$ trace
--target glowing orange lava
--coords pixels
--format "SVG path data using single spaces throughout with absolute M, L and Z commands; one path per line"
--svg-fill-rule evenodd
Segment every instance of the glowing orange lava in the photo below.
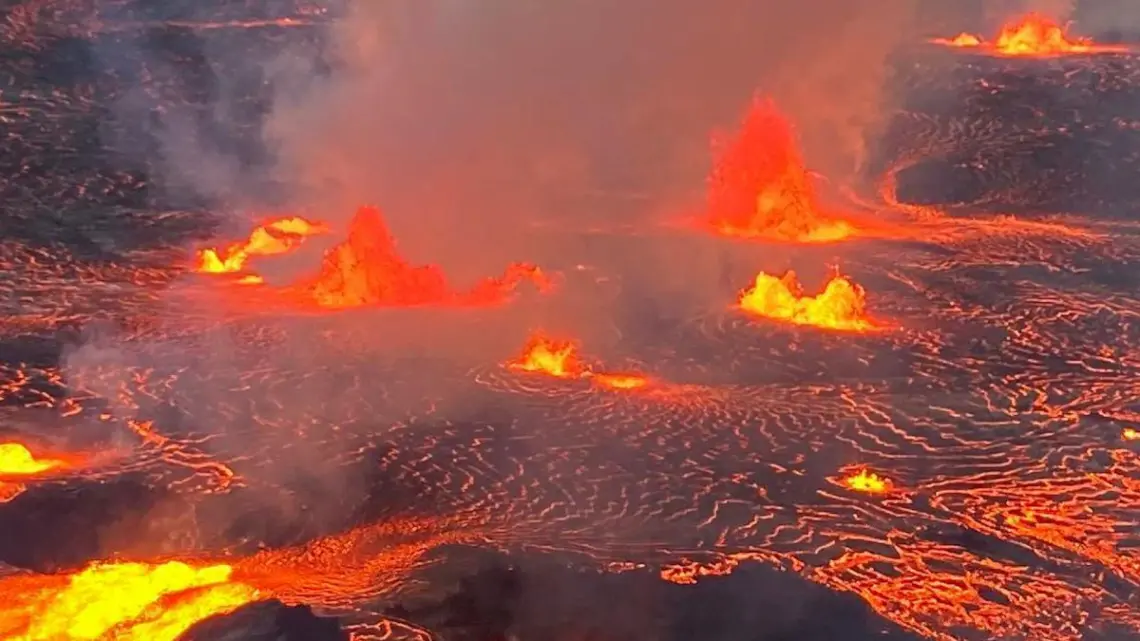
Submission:
M 865 469 L 853 474 L 843 477 L 842 482 L 845 487 L 855 491 L 873 494 L 881 494 L 889 492 L 893 489 L 893 483 L 889 480 Z
M 199 251 L 197 270 L 206 273 L 233 273 L 243 271 L 249 258 L 253 256 L 268 256 L 286 253 L 298 247 L 306 237 L 327 233 L 328 228 L 321 223 L 314 223 L 299 217 L 288 217 L 271 220 L 254 229 L 247 240 L 232 244 L 223 249 L 206 249 Z
M 1122 432 L 1122 436 L 1124 440 L 1133 441 L 1140 440 L 1140 430 L 1132 428 L 1125 428 Z
M 853 224 L 822 212 L 818 196 L 800 155 L 792 126 L 771 101 L 758 99 L 753 102 L 736 136 L 719 144 L 718 155 L 709 180 L 707 198 L 707 223 L 718 233 L 730 236 L 799 242 L 824 242 L 842 240 L 857 232 Z
M 577 353 L 578 347 L 576 343 L 569 341 L 552 339 L 540 334 L 535 334 L 529 339 L 520 356 L 506 364 L 509 369 L 549 375 L 558 378 L 573 378 L 587 380 L 596 385 L 614 390 L 632 390 L 647 387 L 652 383 L 651 379 L 641 374 L 633 373 L 598 372 L 583 364 Z
M 628 390 L 646 387 L 650 384 L 650 379 L 644 376 L 637 374 L 620 374 L 612 373 L 610 374 L 592 374 L 592 380 L 599 385 L 609 388 L 619 390 Z
M 761 271 L 756 277 L 752 287 L 742 292 L 739 302 L 740 308 L 750 313 L 772 319 L 791 323 L 845 331 L 867 331 L 877 329 L 879 325 L 871 320 L 866 311 L 865 290 L 844 276 L 837 275 L 830 280 L 822 293 L 814 297 L 804 295 L 802 288 L 794 272 L 788 271 L 781 279 Z
M 542 291 L 551 285 L 537 267 L 520 263 L 511 265 L 502 277 L 486 279 L 467 291 L 456 291 L 450 287 L 442 270 L 436 265 L 413 266 L 400 255 L 379 210 L 374 207 L 362 207 L 356 213 L 349 227 L 347 240 L 333 247 L 326 253 L 318 276 L 298 286 L 318 305 L 327 308 L 344 308 L 377 305 L 409 306 L 451 304 L 456 305 L 483 305 L 505 302 L 523 280 L 532 281 Z
M 23 476 L 38 474 L 64 467 L 66 462 L 61 460 L 46 458 L 36 458 L 27 447 L 19 443 L 0 443 L 0 477 Z
M 569 341 L 553 340 L 537 334 L 529 339 L 520 357 L 508 364 L 508 368 L 530 372 L 539 372 L 561 378 L 578 377 L 583 375 L 586 371 L 578 359 L 576 345 Z
M 258 590 L 231 579 L 232 568 L 226 564 L 196 567 L 180 562 L 172 561 L 156 565 L 141 563 L 96 563 L 73 575 L 10 577 L 0 584 L 0 638 L 34 641 L 114 639 L 118 641 L 173 641 L 196 623 L 209 617 L 230 612 L 259 598 Z
M 1052 56 L 1067 54 L 1079 54 L 1121 52 L 1129 51 L 1127 46 L 1095 45 L 1091 39 L 1071 37 L 1066 34 L 1064 27 L 1052 19 L 1036 13 L 1031 13 L 1003 27 L 995 40 L 991 43 L 987 43 L 977 36 L 971 34 L 963 33 L 952 39 L 935 39 L 934 43 L 961 48 L 975 48 L 987 51 L 996 55 L 1029 57 Z

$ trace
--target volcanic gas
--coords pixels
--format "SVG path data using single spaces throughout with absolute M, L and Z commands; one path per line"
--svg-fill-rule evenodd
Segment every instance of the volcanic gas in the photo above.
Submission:
M 781 278 L 762 272 L 757 275 L 752 286 L 741 293 L 738 307 L 749 313 L 774 320 L 835 330 L 852 331 L 867 331 L 877 329 L 881 325 L 869 317 L 866 310 L 866 296 L 863 288 L 846 277 L 837 275 L 830 279 L 821 293 L 816 296 L 805 295 L 794 271 L 788 271 Z
M 808 243 L 838 241 L 854 235 L 857 230 L 853 223 L 825 211 L 800 154 L 792 125 L 771 100 L 754 99 L 736 136 L 714 141 L 715 158 L 707 189 L 707 223 L 715 232 L 728 236 Z
M 934 39 L 934 43 L 952 47 L 972 49 L 999 56 L 1042 57 L 1072 54 L 1116 53 L 1129 51 L 1127 46 L 1095 44 L 1090 38 L 1073 37 L 1067 34 L 1065 28 L 1053 19 L 1037 13 L 1030 13 L 1004 26 L 993 42 L 988 42 L 976 35 L 964 33 L 950 39 Z

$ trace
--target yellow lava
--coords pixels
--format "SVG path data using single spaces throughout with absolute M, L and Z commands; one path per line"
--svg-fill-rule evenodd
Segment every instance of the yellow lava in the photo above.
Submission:
M 1123 439 L 1129 441 L 1133 441 L 1140 440 L 1140 430 L 1132 428 L 1125 428 L 1122 433 Z
M 258 591 L 250 586 L 231 580 L 232 567 L 225 565 L 194 567 L 181 562 L 171 561 L 156 565 L 141 563 L 97 563 L 69 577 L 17 577 L 0 581 L 0 638 L 16 641 L 39 641 L 112 639 L 116 641 L 174 641 L 197 622 L 212 616 L 228 613 L 259 598 Z
M 867 470 L 862 470 L 857 473 L 843 478 L 843 485 L 855 491 L 873 494 L 880 494 L 889 492 L 893 487 L 892 481 Z
M 531 338 L 524 350 L 522 356 L 508 364 L 509 368 L 524 371 L 545 373 L 555 377 L 564 378 L 581 376 L 584 370 L 580 363 L 576 354 L 576 347 L 572 342 L 551 340 L 540 335 Z
M 299 246 L 303 239 L 310 236 L 327 233 L 328 227 L 321 223 L 314 223 L 299 217 L 290 217 L 272 220 L 261 226 L 255 228 L 247 240 L 233 244 L 222 250 L 209 248 L 199 251 L 197 270 L 204 273 L 231 273 L 243 271 L 248 259 L 254 256 L 269 256 L 287 253 Z
M 788 271 L 781 279 L 761 271 L 756 277 L 753 287 L 741 293 L 739 304 L 743 310 L 764 317 L 791 323 L 845 331 L 866 331 L 876 329 L 876 325 L 866 314 L 865 290 L 844 276 L 835 276 L 827 284 L 823 292 L 816 296 L 805 296 L 794 272 Z
M 1118 52 L 1128 51 L 1128 47 L 1116 45 L 1097 45 L 1091 39 L 1072 37 L 1066 33 L 1065 27 L 1052 18 L 1035 13 L 1030 13 L 1004 26 L 994 41 L 990 44 L 974 34 L 963 33 L 952 39 L 935 39 L 935 43 L 954 47 L 984 49 L 1001 56 L 1035 57 L 1068 54 L 1080 54 Z
M 65 465 L 64 461 L 51 459 L 37 459 L 24 445 L 17 443 L 0 443 L 0 476 L 34 475 L 56 469 Z

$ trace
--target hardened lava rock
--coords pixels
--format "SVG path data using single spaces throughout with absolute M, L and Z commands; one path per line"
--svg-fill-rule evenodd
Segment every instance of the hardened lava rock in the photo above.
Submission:
M 192 627 L 180 637 L 178 641 L 348 641 L 349 636 L 335 619 L 317 617 L 308 606 L 287 606 L 276 600 L 252 604 L 228 614 L 207 619 Z

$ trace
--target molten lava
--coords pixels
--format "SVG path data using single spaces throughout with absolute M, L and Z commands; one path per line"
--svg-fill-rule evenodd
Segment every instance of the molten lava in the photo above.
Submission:
M 1124 440 L 1131 441 L 1135 441 L 1140 440 L 1140 430 L 1132 428 L 1125 428 L 1122 432 L 1122 436 Z
M 564 378 L 581 377 L 586 371 L 578 359 L 576 345 L 568 341 L 553 340 L 537 334 L 529 339 L 520 357 L 508 364 L 508 368 L 530 372 L 541 372 L 555 377 Z
M 841 240 L 854 234 L 856 230 L 850 222 L 822 213 L 818 196 L 800 155 L 792 126 L 770 100 L 754 100 L 737 136 L 722 143 L 709 180 L 707 197 L 708 223 L 718 233 L 730 236 L 799 242 L 824 242 Z
M 865 469 L 853 474 L 843 477 L 842 482 L 845 487 L 855 491 L 873 494 L 881 494 L 889 492 L 893 489 L 893 485 L 891 481 Z
M 139 563 L 95 564 L 71 576 L 10 577 L 0 584 L 0 602 L 0 638 L 34 641 L 115 639 L 121 641 L 173 641 L 196 623 L 209 617 L 230 612 L 259 598 L 258 590 L 231 579 L 232 569 L 226 565 L 196 567 L 173 561 L 157 565 Z
M 612 373 L 595 371 L 582 363 L 577 353 L 578 345 L 570 341 L 552 339 L 540 334 L 535 334 L 528 341 L 521 355 L 506 364 L 509 369 L 520 371 L 545 374 L 558 378 L 572 378 L 588 380 L 596 385 L 614 390 L 631 390 L 649 386 L 652 380 L 643 375 L 634 373 Z
M 597 384 L 611 389 L 620 390 L 628 390 L 641 388 L 650 384 L 650 379 L 644 376 L 637 374 L 620 374 L 612 373 L 610 374 L 592 374 L 592 380 Z
M 33 475 L 54 470 L 66 466 L 66 462 L 62 460 L 46 458 L 36 458 L 24 445 L 17 443 L 0 443 L 0 477 L 23 476 Z
M 1068 54 L 1079 54 L 1121 52 L 1128 51 L 1127 47 L 1094 44 L 1091 39 L 1070 37 L 1066 33 L 1064 27 L 1052 19 L 1035 13 L 1031 13 L 1004 27 L 992 43 L 987 43 L 977 36 L 964 33 L 952 39 L 935 39 L 934 43 L 961 48 L 975 48 L 987 51 L 996 55 L 1031 57 L 1052 56 Z
M 297 248 L 306 237 L 327 233 L 327 226 L 298 217 L 289 217 L 272 220 L 254 229 L 247 240 L 232 244 L 223 249 L 204 249 L 199 252 L 197 270 L 206 273 L 233 273 L 243 271 L 249 258 L 255 256 L 266 256 L 284 254 Z
M 538 267 L 524 264 L 512 264 L 502 277 L 486 279 L 467 291 L 455 291 L 449 285 L 441 269 L 435 265 L 412 265 L 397 253 L 396 245 L 378 209 L 374 207 L 361 207 L 350 223 L 347 240 L 326 252 L 318 277 L 300 285 L 300 289 L 322 308 L 344 308 L 377 305 L 411 306 L 448 304 L 465 305 L 483 305 L 506 301 L 522 281 L 529 280 L 542 290 L 550 285 Z
M 794 272 L 790 271 L 780 278 L 762 272 L 757 275 L 753 287 L 742 292 L 739 302 L 740 308 L 750 313 L 775 320 L 836 330 L 855 331 L 866 331 L 878 328 L 877 323 L 870 319 L 866 311 L 865 290 L 844 276 L 837 275 L 830 280 L 822 293 L 814 297 L 804 295 L 802 288 Z

